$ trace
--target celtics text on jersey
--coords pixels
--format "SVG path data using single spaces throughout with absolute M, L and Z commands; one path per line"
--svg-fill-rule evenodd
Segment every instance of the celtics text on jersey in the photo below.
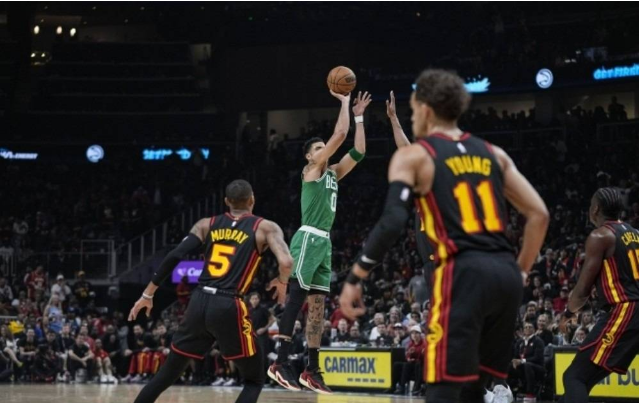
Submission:
M 316 180 L 309 182 L 302 180 L 301 206 L 302 212 L 302 225 L 306 225 L 326 231 L 330 231 L 334 221 L 337 204 L 338 181 L 336 172 L 331 169 L 327 169 L 321 177 Z

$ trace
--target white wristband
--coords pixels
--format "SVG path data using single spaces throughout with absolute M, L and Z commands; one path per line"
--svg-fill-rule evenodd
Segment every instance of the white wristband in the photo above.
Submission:
M 147 300 L 151 300 L 153 299 L 153 295 L 149 295 L 145 293 L 142 293 L 142 298 Z
M 359 115 L 361 116 L 354 116 L 354 120 L 356 124 L 359 123 L 363 123 L 364 121 L 363 115 Z

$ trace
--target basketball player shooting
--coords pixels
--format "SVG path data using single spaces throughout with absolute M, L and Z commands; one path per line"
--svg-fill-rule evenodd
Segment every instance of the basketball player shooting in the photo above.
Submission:
M 341 102 L 341 107 L 334 133 L 326 144 L 320 137 L 310 138 L 304 145 L 304 152 L 307 163 L 302 172 L 302 191 L 301 196 L 302 224 L 291 240 L 291 252 L 294 259 L 294 268 L 289 288 L 289 298 L 280 321 L 279 336 L 281 344 L 276 362 L 269 367 L 268 375 L 284 388 L 297 391 L 301 390 L 300 384 L 321 394 L 332 394 L 330 388 L 325 384 L 319 368 L 319 349 L 323 330 L 325 297 L 330 291 L 332 245 L 329 235 L 335 216 L 337 204 L 338 181 L 345 177 L 365 156 L 365 133 L 363 119 L 363 113 L 371 101 L 371 95 L 359 92 L 352 108 L 356 125 L 354 147 L 335 164 L 329 166 L 328 162 L 345 140 L 349 129 L 349 113 L 350 95 L 342 95 L 331 91 L 331 94 Z M 298 380 L 288 361 L 295 321 L 306 299 L 308 303 L 308 314 L 306 328 L 306 335 L 309 355 L 307 367 Z
M 522 278 L 527 276 L 542 246 L 549 219 L 544 202 L 504 151 L 459 129 L 457 122 L 469 105 L 470 97 L 461 78 L 455 74 L 441 70 L 425 70 L 418 78 L 411 100 L 413 131 L 417 142 L 398 149 L 392 158 L 389 169 L 389 189 L 383 214 L 368 237 L 363 250 L 344 284 L 340 299 L 340 306 L 344 315 L 352 319 L 365 313 L 360 283 L 380 261 L 401 234 L 414 205 L 418 206 L 426 234 L 433 248 L 436 267 L 433 272 L 431 306 L 428 321 L 427 345 L 424 372 L 427 384 L 426 401 L 430 403 L 483 402 L 485 384 L 490 376 L 505 378 L 511 354 L 504 346 L 512 345 L 516 319 L 523 292 Z M 523 242 L 517 261 L 505 233 L 506 199 L 527 218 Z
M 283 237 L 283 232 L 277 224 L 252 214 L 255 201 L 251 185 L 245 180 L 235 180 L 226 187 L 225 202 L 230 209 L 229 213 L 199 220 L 185 239 L 167 255 L 140 298 L 131 310 L 129 320 L 135 320 L 139 312 L 145 309 L 148 317 L 153 306 L 153 294 L 184 256 L 199 251 L 205 246 L 206 266 L 199 278 L 199 284 L 190 301 L 183 320 L 175 334 L 167 360 L 158 373 L 140 392 L 134 403 L 153 403 L 184 371 L 192 358 L 202 360 L 216 339 L 224 359 L 234 361 L 244 379 L 244 386 L 235 403 L 256 403 L 265 382 L 263 356 L 255 339 L 255 335 L 243 296 L 249 290 L 260 263 L 262 254 L 268 247 L 274 253 L 279 266 L 279 276 L 270 285 L 275 288 L 274 297 L 281 303 L 285 301 L 286 288 L 292 268 L 292 258 Z

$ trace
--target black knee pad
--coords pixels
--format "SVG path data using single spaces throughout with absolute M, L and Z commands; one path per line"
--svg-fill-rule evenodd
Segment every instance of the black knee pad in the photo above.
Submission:
M 460 401 L 460 396 L 463 384 L 459 383 L 448 383 L 444 382 L 442 383 L 428 384 L 426 388 L 426 401 L 429 403 L 452 403 Z

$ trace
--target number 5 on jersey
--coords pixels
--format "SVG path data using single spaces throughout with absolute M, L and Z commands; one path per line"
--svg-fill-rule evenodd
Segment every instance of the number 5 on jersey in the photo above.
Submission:
M 211 277 L 218 278 L 226 275 L 230 268 L 231 264 L 230 258 L 236 253 L 236 247 L 222 244 L 214 244 L 209 263 L 207 266 L 207 269 Z

